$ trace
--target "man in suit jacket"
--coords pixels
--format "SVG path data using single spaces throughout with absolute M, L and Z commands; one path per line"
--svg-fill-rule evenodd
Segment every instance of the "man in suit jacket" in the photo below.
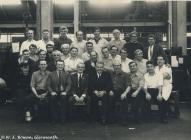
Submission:
M 72 84 L 71 95 L 70 99 L 69 100 L 71 109 L 71 113 L 73 113 L 73 108 L 75 104 L 81 104 L 85 103 L 86 109 L 87 121 L 89 120 L 90 116 L 90 98 L 88 94 L 87 86 L 88 82 L 88 75 L 84 73 L 85 66 L 84 63 L 79 63 L 77 66 L 77 73 L 71 75 Z
M 48 89 L 50 93 L 50 109 L 52 122 L 59 120 L 62 122 L 60 123 L 64 123 L 66 119 L 67 99 L 68 99 L 69 93 L 71 86 L 71 78 L 69 74 L 70 73 L 65 72 L 64 69 L 64 61 L 60 60 L 59 59 L 56 63 L 56 67 L 57 69 L 50 74 L 48 81 Z
M 91 76 L 91 73 L 95 73 L 96 69 L 95 71 L 95 66 L 98 59 L 98 55 L 96 51 L 92 51 L 90 54 L 90 60 L 86 61 L 85 64 L 85 71 L 83 71 L 87 74 L 90 74 Z
M 155 43 L 156 41 L 155 37 L 152 33 L 151 35 L 149 35 L 148 39 L 149 47 L 145 48 L 144 51 L 144 55 L 145 59 L 147 59 L 152 62 L 156 67 L 157 63 L 157 58 L 158 56 L 162 56 L 164 57 L 166 62 L 167 62 L 167 58 L 164 51 L 163 50 L 162 46 L 159 45 Z
M 97 112 L 96 111 L 100 109 L 102 125 L 103 124 L 107 123 L 106 122 L 107 108 L 107 104 L 108 94 L 111 90 L 112 85 L 111 78 L 110 74 L 108 72 L 104 71 L 103 72 L 104 66 L 103 62 L 97 62 L 96 65 L 96 72 L 92 73 L 89 77 L 89 81 L 92 81 L 90 82 L 89 83 L 89 90 L 91 98 L 92 104 L 92 112 L 95 117 L 97 114 Z

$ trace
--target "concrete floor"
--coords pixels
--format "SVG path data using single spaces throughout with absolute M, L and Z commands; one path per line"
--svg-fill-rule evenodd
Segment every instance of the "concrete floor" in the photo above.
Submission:
M 35 139 L 42 140 L 42 138 L 38 138 L 35 136 L 54 136 L 51 140 L 57 139 L 62 140 L 140 140 L 138 139 L 145 140 L 191 140 L 191 107 L 187 105 L 183 104 L 181 107 L 181 115 L 179 119 L 170 119 L 168 124 L 162 124 L 156 121 L 149 123 L 144 123 L 137 125 L 133 124 L 129 124 L 129 126 L 122 126 L 118 124 L 112 124 L 104 126 L 98 123 L 94 123 L 88 124 L 82 121 L 72 122 L 67 123 L 63 126 L 59 124 L 53 125 L 49 123 L 45 122 L 33 123 L 20 123 L 18 113 L 13 105 L 0 106 L 0 140 L 4 140 L 3 136 L 7 136 L 10 140 L 14 139 L 12 138 L 18 139 L 19 136 L 25 136 L 26 139 Z M 49 138 L 42 137 L 46 140 Z M 22 140 L 24 137 L 20 139 Z

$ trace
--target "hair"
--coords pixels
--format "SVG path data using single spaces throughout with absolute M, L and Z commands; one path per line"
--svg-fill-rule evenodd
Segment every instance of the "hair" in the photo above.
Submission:
M 146 65 L 152 64 L 150 65 L 154 65 L 152 61 L 148 61 L 147 60 Z
M 100 33 L 101 29 L 99 27 L 95 27 L 94 30 L 94 32 L 98 30 Z
M 40 66 L 40 62 L 45 61 L 47 64 L 47 61 L 45 60 L 39 60 L 39 64 Z
M 54 50 L 52 53 L 54 56 L 55 53 L 59 53 L 60 56 L 61 54 L 62 53 L 58 50 Z
M 79 30 L 78 31 L 77 30 L 75 34 L 77 37 L 78 32 L 82 32 L 83 35 L 83 31 Z
M 152 38 L 156 39 L 154 34 L 150 34 L 149 33 L 148 38 Z
M 71 47 L 70 50 L 71 52 L 74 48 L 75 49 L 78 51 L 78 48 L 74 47 Z
M 49 46 L 53 47 L 54 49 L 54 45 L 52 44 L 48 44 L 47 43 L 46 48 Z
M 61 49 L 63 45 L 67 46 L 65 45 L 67 45 L 69 49 L 70 47 L 70 45 L 68 44 L 64 44 L 66 43 L 62 44 L 61 45 Z
M 38 53 L 39 56 L 42 52 L 48 53 L 46 51 L 41 49 Z
M 118 48 L 114 45 L 113 44 L 110 48 L 111 51 L 114 47 L 117 48 L 117 52 L 118 50 Z
M 29 48 L 32 47 L 37 49 L 37 46 L 35 44 L 31 44 L 29 47 Z
M 49 32 L 49 30 L 47 29 L 43 29 L 42 32 Z
M 113 32 L 114 34 L 116 32 L 121 33 L 119 29 L 114 29 Z
M 104 62 L 102 61 L 98 61 L 97 60 L 96 65 L 101 64 L 104 66 Z
M 106 46 L 102 48 L 101 51 L 102 53 L 104 49 L 107 49 L 109 52 L 108 46 L 107 48 Z
M 158 55 L 157 58 L 160 57 L 162 57 L 164 60 L 164 56 L 160 55 Z
M 95 52 L 98 57 L 98 53 L 97 52 L 93 50 L 90 54 L 90 57 L 92 53 Z
M 33 31 L 34 34 L 34 30 L 33 29 L 29 29 L 28 28 L 27 33 L 30 31 Z
M 123 48 L 120 50 L 120 53 L 125 52 L 127 53 L 127 50 Z
M 131 61 L 128 65 L 130 66 L 132 64 L 136 64 L 137 67 L 137 63 L 135 61 Z
M 136 49 L 134 52 L 134 56 L 135 55 L 139 52 L 143 52 L 142 53 L 144 52 L 140 49 Z
M 66 26 L 62 26 L 59 28 L 59 32 L 62 30 L 66 30 L 68 33 L 68 28 Z
M 29 52 L 29 50 L 28 49 L 24 49 L 22 52 L 23 55 L 25 52 Z
M 92 44 L 93 47 L 93 43 L 89 41 L 87 41 L 86 44 L 87 47 L 87 44 Z
M 62 60 L 60 59 L 56 61 L 56 65 L 58 62 L 63 62 L 64 65 L 66 63 Z

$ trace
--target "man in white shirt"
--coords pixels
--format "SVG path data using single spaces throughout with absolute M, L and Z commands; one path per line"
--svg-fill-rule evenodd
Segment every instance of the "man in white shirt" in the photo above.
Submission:
M 70 72 L 72 74 L 76 73 L 77 71 L 77 66 L 79 63 L 83 63 L 83 60 L 79 58 L 78 57 L 78 49 L 74 47 L 73 46 L 70 50 L 70 54 L 71 56 L 69 58 L 65 59 L 65 71 Z
M 109 46 L 108 41 L 100 36 L 100 28 L 95 28 L 94 33 L 94 38 L 90 40 L 93 44 L 94 48 L 94 49 L 98 54 L 98 58 L 100 58 L 102 54 L 101 53 L 101 49 L 104 47 L 108 47 Z
M 117 47 L 113 45 L 113 46 L 110 47 L 110 52 L 112 60 L 114 61 L 118 60 L 116 61 L 120 61 L 120 57 L 121 58 L 119 54 L 118 56 L 118 48 Z
M 108 47 L 104 47 L 103 49 L 102 47 L 102 58 L 101 59 L 104 64 L 104 70 L 109 71 L 113 71 L 113 61 L 111 57 L 111 53 L 110 55 Z
M 83 61 L 85 62 L 89 60 L 90 60 L 90 54 L 93 50 L 93 43 L 88 41 L 87 43 L 86 41 L 86 52 L 83 53 L 82 56 Z
M 165 113 L 166 109 L 165 102 L 163 99 L 162 95 L 163 77 L 160 73 L 155 72 L 154 65 L 151 61 L 148 61 L 146 65 L 147 65 L 147 69 L 148 73 L 147 72 L 144 76 L 145 85 L 144 83 L 144 88 L 146 96 L 146 106 L 145 111 L 146 119 L 150 119 L 151 111 L 151 104 L 156 103 L 158 104 L 160 113 L 160 121 L 163 123 L 167 123 L 166 112 Z
M 22 55 L 22 51 L 25 50 L 29 50 L 29 46 L 32 44 L 35 44 L 35 46 L 37 42 L 34 40 L 34 31 L 31 29 L 29 29 L 26 34 L 27 38 L 27 40 L 22 43 L 20 49 L 20 55 Z
M 110 47 L 114 45 L 118 48 L 119 52 L 121 50 L 126 42 L 125 40 L 120 39 L 120 31 L 118 29 L 114 29 L 113 31 L 113 35 L 114 39 L 109 42 L 109 45 Z
M 143 58 L 143 51 L 141 49 L 137 49 L 136 51 L 135 49 L 134 56 L 135 54 L 135 59 L 133 60 L 137 63 L 138 69 L 138 71 L 144 75 L 147 71 L 146 64 L 146 63 L 148 60 Z
M 43 50 L 48 51 L 46 49 L 46 45 L 49 44 L 50 44 L 54 45 L 54 42 L 50 40 L 50 35 L 49 30 L 45 29 L 42 31 L 42 40 L 37 41 L 37 46 L 38 50 Z
M 71 48 L 72 47 L 78 48 L 78 55 L 81 59 L 83 53 L 85 52 L 86 48 L 86 42 L 87 41 L 83 40 L 83 32 L 81 31 L 77 31 L 76 34 L 76 40 L 71 44 Z
M 121 61 L 121 68 L 123 72 L 128 73 L 130 72 L 129 65 L 130 62 L 132 62 L 132 60 L 128 58 L 127 57 L 127 51 L 125 49 L 121 49 L 120 51 Z

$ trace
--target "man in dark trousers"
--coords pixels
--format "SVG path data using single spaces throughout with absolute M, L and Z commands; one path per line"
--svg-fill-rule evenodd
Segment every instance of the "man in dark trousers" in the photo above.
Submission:
M 166 64 L 167 62 L 167 58 L 164 51 L 163 50 L 162 46 L 161 46 L 158 44 L 156 44 L 156 40 L 154 35 L 152 34 L 151 33 L 148 37 L 148 41 L 149 45 L 148 47 L 144 49 L 144 58 L 150 61 L 156 66 L 157 64 L 157 57 L 159 56 L 163 56 L 163 59 L 164 57 Z
M 69 94 L 69 92 L 71 88 L 71 78 L 69 74 L 70 73 L 65 72 L 64 69 L 64 61 L 60 60 L 59 59 L 56 63 L 56 70 L 51 73 L 48 80 L 48 87 L 50 94 L 50 109 L 51 119 L 52 123 L 59 120 L 62 122 L 60 123 L 65 123 L 66 119 L 66 117 L 67 101 Z
M 85 102 L 86 112 L 86 118 L 87 116 L 86 120 L 89 121 L 90 117 L 90 99 L 87 88 L 88 88 L 88 75 L 84 73 L 85 66 L 84 63 L 79 63 L 77 66 L 77 73 L 71 75 L 72 85 L 71 92 L 71 96 L 69 100 L 71 109 L 71 115 L 73 115 L 73 111 L 75 103 L 76 104 L 84 104 Z
M 91 98 L 92 104 L 92 112 L 95 118 L 96 117 L 100 117 L 101 115 L 101 121 L 103 125 L 106 123 L 107 107 L 107 103 L 109 91 L 111 91 L 112 84 L 111 79 L 111 77 L 109 73 L 104 71 L 103 72 L 104 66 L 103 62 L 97 62 L 96 65 L 96 72 L 92 73 L 91 74 L 89 77 L 89 90 Z M 100 111 L 98 114 L 98 110 Z M 96 115 L 100 114 L 99 115 L 99 116 Z

